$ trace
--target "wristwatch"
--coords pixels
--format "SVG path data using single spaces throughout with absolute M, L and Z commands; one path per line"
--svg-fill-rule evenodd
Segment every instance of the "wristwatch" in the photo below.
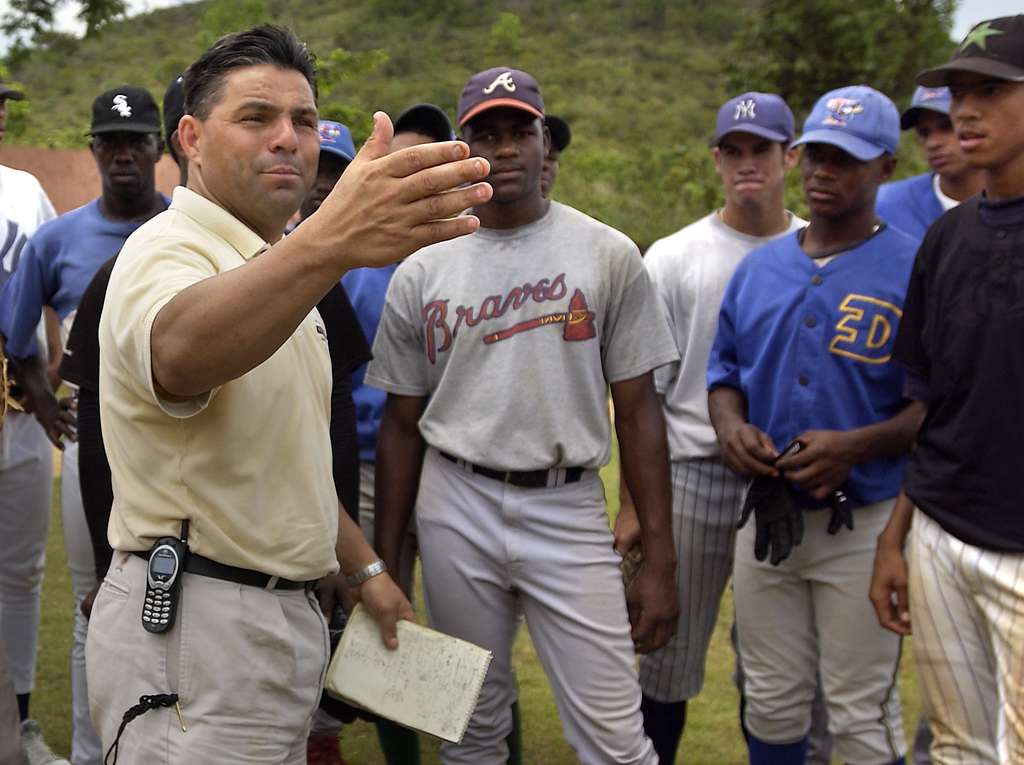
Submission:
M 357 587 L 373 577 L 385 572 L 387 568 L 383 560 L 379 559 L 356 572 L 345 576 L 345 582 L 348 587 Z

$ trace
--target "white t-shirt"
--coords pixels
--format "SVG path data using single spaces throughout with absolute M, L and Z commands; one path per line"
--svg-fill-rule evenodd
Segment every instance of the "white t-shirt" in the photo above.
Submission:
M 774 238 L 749 236 L 727 226 L 716 211 L 673 234 L 655 242 L 646 253 L 644 260 L 670 320 L 681 360 L 655 370 L 656 388 L 664 397 L 670 456 L 673 461 L 718 456 L 720 449 L 708 412 L 706 374 L 711 348 L 717 331 L 721 301 L 732 274 L 745 255 Z M 776 236 L 792 233 L 807 223 L 791 213 L 789 227 Z
M 947 211 L 957 206 L 960 202 L 944 194 L 940 185 L 940 177 L 938 173 L 933 175 L 933 190 L 944 210 Z
M 31 236 L 42 223 L 56 217 L 56 212 L 50 200 L 37 179 L 27 172 L 0 165 L 0 215 L 15 222 L 26 236 Z

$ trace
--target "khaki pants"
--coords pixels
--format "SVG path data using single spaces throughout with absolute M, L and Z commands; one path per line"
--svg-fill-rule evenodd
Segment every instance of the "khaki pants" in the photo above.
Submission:
M 124 713 L 145 694 L 177 693 L 187 733 L 183 732 L 174 707 L 150 710 L 127 725 L 120 739 L 119 763 L 200 765 L 232 762 L 273 765 L 306 763 L 306 732 L 320 698 L 328 654 L 328 633 L 315 598 L 305 591 L 270 591 L 185 573 L 176 624 L 170 632 L 156 635 L 144 631 L 140 623 L 145 588 L 146 562 L 136 556 L 117 552 L 92 609 L 86 648 L 90 712 L 106 751 L 112 744 Z

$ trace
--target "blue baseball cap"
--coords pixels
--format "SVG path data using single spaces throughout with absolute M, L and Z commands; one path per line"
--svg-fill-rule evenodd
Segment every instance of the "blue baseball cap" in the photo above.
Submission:
M 903 112 L 900 118 L 901 129 L 906 130 L 912 128 L 916 124 L 920 111 L 929 111 L 948 116 L 951 103 L 951 95 L 948 87 L 935 87 L 931 88 L 918 86 L 914 92 L 910 106 Z
M 319 120 L 320 152 L 329 152 L 343 158 L 349 163 L 353 160 L 356 152 L 350 130 L 347 126 L 337 122 L 326 120 Z
M 803 134 L 792 145 L 796 146 L 811 143 L 823 143 L 836 146 L 860 161 L 870 161 L 884 154 L 896 154 L 900 138 L 900 117 L 895 105 L 886 95 L 866 85 L 842 87 L 827 93 L 818 100 L 804 123 Z
M 760 136 L 773 141 L 788 142 L 793 139 L 795 132 L 795 122 L 792 112 L 784 100 L 779 95 L 757 92 L 748 92 L 729 100 L 718 110 L 714 137 L 710 143 L 712 147 L 717 146 L 725 135 L 732 132 L 744 132 Z

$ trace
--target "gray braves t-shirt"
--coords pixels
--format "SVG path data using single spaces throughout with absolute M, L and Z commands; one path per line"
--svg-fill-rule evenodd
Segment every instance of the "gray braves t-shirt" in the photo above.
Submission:
M 731 276 L 745 255 L 774 238 L 749 236 L 726 225 L 716 211 L 673 234 L 654 243 L 643 258 L 667 312 L 681 355 L 681 361 L 663 367 L 655 373 L 656 389 L 664 396 L 670 455 L 673 461 L 716 456 L 720 450 L 708 413 L 706 375 L 710 352 L 717 330 L 721 301 Z M 792 214 L 789 228 L 778 236 L 794 231 L 807 223 Z
M 399 266 L 390 284 L 365 383 L 399 395 L 430 396 L 419 428 L 427 444 L 470 462 L 501 470 L 529 470 L 579 466 L 597 469 L 611 456 L 606 384 L 632 379 L 679 357 L 665 316 L 635 245 L 623 234 L 567 206 L 552 202 L 546 215 L 535 223 L 509 230 L 481 229 L 472 235 L 422 249 Z

